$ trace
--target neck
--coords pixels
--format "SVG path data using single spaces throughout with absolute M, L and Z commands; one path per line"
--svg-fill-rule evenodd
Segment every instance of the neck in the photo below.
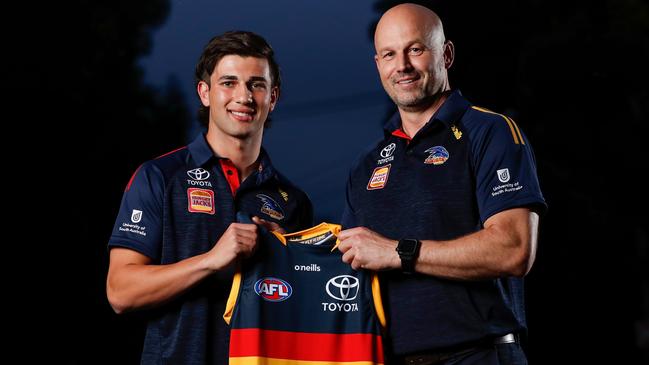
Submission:
M 402 123 L 402 127 L 405 133 L 410 137 L 414 137 L 417 133 L 432 117 L 439 109 L 447 98 L 450 92 L 450 91 L 441 92 L 433 96 L 432 102 L 425 108 L 405 108 L 399 107 L 399 112 Z
M 216 130 L 216 128 L 209 128 L 206 137 L 207 142 L 214 153 L 219 156 L 229 159 L 237 169 L 242 182 L 258 168 L 257 160 L 260 154 L 263 131 L 257 136 L 253 136 L 250 138 L 236 138 Z

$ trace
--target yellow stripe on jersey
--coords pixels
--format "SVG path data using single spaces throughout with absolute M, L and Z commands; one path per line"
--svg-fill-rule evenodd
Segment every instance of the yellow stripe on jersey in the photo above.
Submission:
M 225 321 L 228 325 L 230 324 L 236 302 L 238 298 L 239 291 L 240 289 L 242 276 L 241 271 L 240 262 L 237 267 L 236 271 L 234 275 L 231 290 L 228 299 L 226 303 L 226 308 L 223 317 Z
M 311 365 L 376 365 L 378 364 L 371 361 L 351 361 L 347 362 L 325 361 L 314 361 L 292 360 L 251 356 L 249 357 L 232 357 L 228 360 L 230 365 Z M 378 365 L 383 365 L 379 363 Z
M 373 272 L 372 277 L 372 293 L 375 310 L 377 317 L 382 328 L 385 329 L 387 324 L 386 322 L 386 318 L 381 296 L 379 279 L 377 274 Z
M 518 128 L 514 122 L 510 119 L 502 114 L 496 113 L 487 109 L 475 106 L 472 106 L 473 109 L 487 113 L 498 115 L 502 117 L 507 123 L 510 129 L 515 144 L 520 144 L 519 141 L 520 132 Z M 520 140 L 522 144 L 525 144 L 521 135 Z

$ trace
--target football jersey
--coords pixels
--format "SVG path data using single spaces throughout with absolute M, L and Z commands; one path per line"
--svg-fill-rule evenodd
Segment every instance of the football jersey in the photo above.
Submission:
M 334 224 L 322 223 L 309 229 L 289 234 L 269 233 L 260 228 L 261 237 L 255 255 L 244 262 L 235 275 L 224 318 L 231 328 L 229 359 L 232 365 L 273 364 L 301 364 L 305 362 L 317 362 L 321 364 L 352 364 L 359 365 L 380 364 L 384 363 L 381 332 L 386 322 L 381 302 L 378 279 L 375 273 L 363 270 L 356 271 L 342 261 L 342 254 L 337 248 L 337 235 L 342 227 Z

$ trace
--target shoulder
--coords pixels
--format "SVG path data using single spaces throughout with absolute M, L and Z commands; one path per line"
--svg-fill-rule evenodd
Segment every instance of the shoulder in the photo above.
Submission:
M 276 170 L 277 184 L 280 189 L 280 194 L 283 190 L 286 194 L 290 194 L 293 196 L 299 198 L 297 199 L 303 202 L 306 201 L 310 202 L 308 195 L 300 188 L 280 172 Z
M 137 168 L 127 186 L 127 190 L 131 188 L 132 185 L 140 185 L 144 183 L 151 185 L 164 185 L 167 180 L 181 168 L 187 165 L 188 152 L 186 147 L 182 147 L 143 163 Z
M 506 115 L 495 112 L 488 109 L 476 106 L 470 106 L 462 119 L 463 127 L 468 134 L 470 140 L 474 143 L 487 140 L 490 142 L 504 142 L 502 143 L 512 142 L 515 144 L 524 144 L 522 132 L 512 118 Z
M 356 157 L 351 166 L 351 171 L 352 173 L 359 170 L 359 169 L 364 170 L 367 161 L 373 161 L 377 159 L 380 154 L 381 149 L 382 150 L 391 143 L 389 137 L 383 138 L 377 140 L 373 143 L 368 146 Z

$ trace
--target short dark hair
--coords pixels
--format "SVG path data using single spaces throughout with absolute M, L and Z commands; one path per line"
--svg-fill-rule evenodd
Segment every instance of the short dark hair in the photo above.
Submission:
M 279 93 L 281 85 L 281 79 L 279 67 L 274 58 L 274 52 L 272 48 L 263 37 L 252 32 L 244 31 L 228 31 L 219 36 L 213 37 L 205 47 L 200 57 L 195 69 L 195 85 L 197 88 L 199 81 L 205 81 L 210 87 L 210 77 L 219 61 L 224 57 L 228 55 L 235 55 L 246 57 L 264 58 L 268 61 L 271 79 L 271 88 L 277 87 Z M 201 102 L 198 112 L 198 118 L 202 126 L 206 127 L 209 123 L 209 108 L 202 105 Z M 264 126 L 269 127 L 270 118 L 269 116 Z

